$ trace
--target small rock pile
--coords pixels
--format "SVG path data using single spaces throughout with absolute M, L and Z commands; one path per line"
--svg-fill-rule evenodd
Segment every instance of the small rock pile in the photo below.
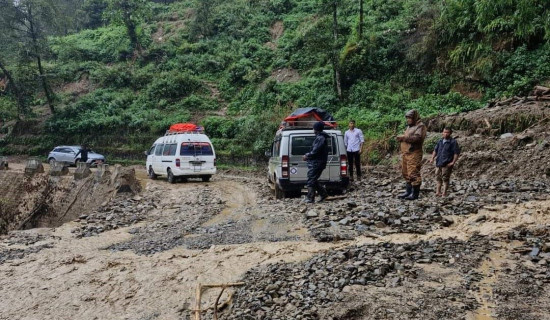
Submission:
M 138 196 L 131 197 L 119 196 L 114 200 L 100 207 L 95 211 L 88 215 L 81 215 L 78 220 L 81 224 L 79 227 L 72 230 L 77 238 L 88 237 L 94 236 L 104 232 L 122 227 L 127 227 L 144 220 L 152 210 L 156 208 L 156 202 L 152 199 L 148 199 Z
M 478 264 L 491 246 L 485 238 L 473 238 L 467 242 L 459 241 L 455 239 L 439 240 L 427 242 L 423 241 L 405 244 L 382 243 L 377 245 L 367 245 L 324 253 L 316 256 L 305 262 L 284 264 L 273 264 L 251 270 L 242 278 L 246 286 L 238 290 L 232 308 L 223 319 L 308 319 L 320 319 L 321 311 L 335 308 L 346 296 L 352 286 L 397 287 L 417 277 L 418 264 L 437 263 L 445 267 L 460 269 L 464 277 L 465 289 L 454 294 L 453 298 L 468 302 L 469 308 L 473 308 L 475 301 L 466 297 L 468 288 L 480 278 L 470 271 L 474 265 Z
M 150 194 L 151 199 L 163 199 L 162 201 L 154 200 L 148 200 L 156 210 L 151 210 L 147 215 L 148 224 L 134 228 L 128 232 L 135 236 L 129 241 L 111 246 L 107 249 L 118 251 L 131 250 L 139 254 L 149 255 L 192 243 L 197 247 L 201 248 L 211 246 L 208 244 L 202 244 L 188 236 L 202 230 L 201 225 L 218 214 L 225 208 L 225 202 L 208 187 L 201 187 L 187 193 L 185 197 L 179 197 L 176 199 L 164 199 L 167 197 L 159 197 L 156 192 Z M 213 233 L 211 237 L 216 236 Z M 211 241 L 207 239 L 203 241 Z
M 27 255 L 30 254 L 36 253 L 44 249 L 53 247 L 53 243 L 42 243 L 37 245 L 38 242 L 43 242 L 51 238 L 40 234 L 30 234 L 23 232 L 16 231 L 11 233 L 3 239 L 0 245 L 0 265 L 10 260 L 21 259 Z M 10 246 L 26 246 L 21 248 L 10 248 Z

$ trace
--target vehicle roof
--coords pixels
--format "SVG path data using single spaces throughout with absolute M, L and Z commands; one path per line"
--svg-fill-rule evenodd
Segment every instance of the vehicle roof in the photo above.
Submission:
M 163 136 L 159 138 L 155 141 L 155 144 L 160 143 L 175 143 L 188 142 L 186 141 L 193 142 L 207 142 L 211 143 L 211 142 L 208 136 L 204 134 L 200 133 L 178 133 L 176 134 L 172 134 Z
M 313 129 L 295 129 L 291 130 L 279 130 L 276 135 L 281 135 L 300 134 L 314 134 Z M 322 131 L 328 134 L 335 134 L 340 135 L 343 133 L 339 130 L 335 129 L 330 129 Z

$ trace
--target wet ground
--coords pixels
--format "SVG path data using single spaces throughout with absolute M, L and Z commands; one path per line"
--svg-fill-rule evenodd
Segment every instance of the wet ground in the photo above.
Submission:
M 421 201 L 410 203 L 397 200 L 394 196 L 401 188 L 401 182 L 382 169 L 372 170 L 368 179 L 353 185 L 346 197 L 325 203 L 305 206 L 298 197 L 275 201 L 266 182 L 252 174 L 220 174 L 207 183 L 191 180 L 187 183 L 169 184 L 163 179 L 149 180 L 136 168 L 144 190 L 138 194 L 120 194 L 93 211 L 55 229 L 45 228 L 11 232 L 0 239 L 0 319 L 188 319 L 194 310 L 196 285 L 243 281 L 243 288 L 228 288 L 219 300 L 224 302 L 231 295 L 233 302 L 221 312 L 221 318 L 229 319 L 550 319 L 549 265 L 550 257 L 550 203 L 545 182 L 491 182 L 486 188 L 467 180 L 455 181 L 452 198 L 444 199 L 434 198 L 430 183 L 426 183 Z M 220 290 L 205 291 L 202 301 L 203 318 L 212 318 L 212 306 Z

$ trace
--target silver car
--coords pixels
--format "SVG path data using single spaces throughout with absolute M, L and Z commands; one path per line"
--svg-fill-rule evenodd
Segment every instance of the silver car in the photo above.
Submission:
M 81 146 L 58 146 L 53 149 L 48 155 L 48 163 L 52 164 L 54 162 L 64 162 L 71 165 L 76 165 L 76 163 L 80 161 L 81 155 L 79 154 L 75 157 L 81 148 Z M 91 165 L 96 165 L 99 163 L 104 163 L 106 158 L 102 155 L 90 150 L 88 153 L 88 158 L 87 162 Z

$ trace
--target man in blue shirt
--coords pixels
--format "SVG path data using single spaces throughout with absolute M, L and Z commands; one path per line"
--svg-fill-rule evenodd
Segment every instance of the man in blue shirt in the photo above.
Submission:
M 361 178 L 361 167 L 360 156 L 362 152 L 362 148 L 364 143 L 364 138 L 363 134 L 361 130 L 355 127 L 355 121 L 351 120 L 349 123 L 349 130 L 346 131 L 344 137 L 344 143 L 346 147 L 347 151 L 348 166 L 350 181 L 353 181 L 354 164 L 356 168 L 357 178 L 359 181 Z
M 444 128 L 442 135 L 442 139 L 440 139 L 436 145 L 432 154 L 431 163 L 435 160 L 436 168 L 436 180 L 437 184 L 436 189 L 436 196 L 446 196 L 447 194 L 451 173 L 460 153 L 460 148 L 456 140 L 451 137 L 452 133 L 452 129 L 448 128 Z

